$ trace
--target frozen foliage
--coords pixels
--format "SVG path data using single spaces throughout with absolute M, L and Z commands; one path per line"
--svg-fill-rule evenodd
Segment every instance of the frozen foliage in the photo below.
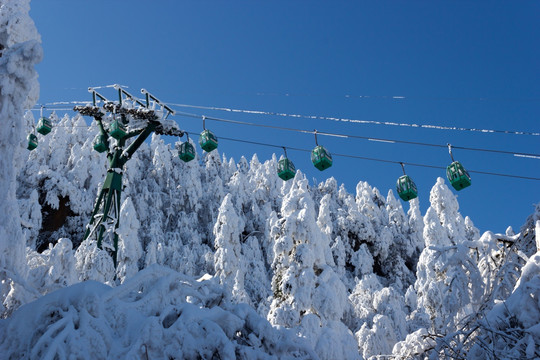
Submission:
M 476 244 L 467 238 L 463 219 L 458 212 L 458 205 L 455 197 L 444 183 L 440 177 L 430 193 L 431 204 L 424 219 L 424 237 L 426 246 L 419 259 L 415 288 L 418 294 L 418 308 L 426 311 L 431 321 L 430 328 L 437 332 L 447 329 L 453 329 L 462 317 L 471 311 L 472 299 L 479 299 L 483 292 L 482 279 L 475 260 L 471 253 Z M 470 288 L 469 284 L 479 284 Z
M 91 140 L 98 131 L 94 123 L 87 127 L 84 118 L 51 115 L 53 130 L 29 156 L 19 172 L 17 192 L 22 244 L 29 246 L 16 279 L 6 288 L 4 317 L 13 310 L 44 295 L 86 280 L 94 280 L 112 287 L 102 287 L 88 281 L 88 292 L 119 294 L 148 267 L 194 285 L 193 279 L 212 273 L 211 292 L 219 292 L 220 302 L 196 312 L 204 329 L 193 328 L 187 340 L 184 319 L 167 328 L 162 324 L 169 305 L 189 309 L 194 300 L 186 298 L 184 306 L 158 291 L 159 302 L 150 291 L 136 309 L 126 304 L 126 311 L 168 342 L 143 341 L 144 334 L 130 330 L 120 336 L 124 344 L 121 350 L 104 339 L 103 353 L 94 354 L 97 358 L 111 356 L 167 356 L 169 348 L 196 357 L 187 343 L 199 341 L 219 318 L 248 320 L 244 315 L 268 320 L 256 335 L 245 337 L 218 324 L 224 335 L 219 345 L 200 343 L 201 357 L 226 356 L 270 358 L 289 355 L 301 358 L 352 359 L 394 354 L 398 356 L 467 356 L 480 351 L 474 342 L 486 333 L 473 332 L 497 302 L 506 300 L 513 292 L 524 265 L 536 250 L 535 232 L 537 213 L 533 214 L 519 234 L 509 230 L 505 235 L 486 232 L 481 236 L 469 218 L 460 216 L 457 200 L 440 178 L 432 189 L 429 209 L 422 217 L 418 199 L 411 201 L 407 213 L 391 191 L 385 196 L 365 182 L 359 183 L 353 196 L 333 178 L 311 187 L 300 170 L 292 181 L 284 182 L 276 175 L 277 157 L 261 163 L 257 157 L 235 161 L 213 150 L 186 164 L 177 157 L 176 147 L 157 135 L 141 146 L 125 167 L 117 269 L 106 251 L 99 249 L 94 242 L 81 242 L 84 229 L 106 170 L 106 157 L 92 150 Z M 67 354 L 68 350 L 49 336 L 61 334 L 68 339 L 94 338 L 93 331 L 114 335 L 119 330 L 116 317 L 102 317 L 96 330 L 58 330 L 64 325 L 51 324 L 33 339 L 36 351 L 47 354 L 45 342 L 58 344 L 49 354 Z M 68 315 L 78 319 L 87 309 L 66 289 Z M 266 349 L 261 334 L 282 334 Z M 113 301 L 100 303 L 100 311 L 112 312 Z M 289 345 L 288 339 L 303 338 L 301 345 Z M 461 333 L 471 332 L 466 343 L 460 343 Z M 273 347 L 290 349 L 279 354 Z M 182 329 L 182 336 L 169 328 Z M 200 290 L 206 297 L 209 286 Z
M 33 23 L 28 14 L 30 8 L 28 0 L 8 0 L 0 2 L 0 80 L 0 119 L 2 126 L 0 133 L 0 201 L 2 208 L 0 215 L 0 314 L 5 314 L 11 312 L 14 306 L 21 303 L 22 299 L 16 299 L 17 293 L 16 288 L 24 287 L 23 280 L 26 275 L 25 260 L 25 245 L 18 208 L 18 203 L 15 196 L 16 184 L 15 179 L 21 155 L 25 128 L 24 129 L 23 109 L 33 106 L 37 100 L 38 92 L 37 74 L 34 69 L 35 64 L 41 61 L 42 53 L 40 38 Z M 35 214 L 34 209 L 29 207 L 30 212 Z
M 118 244 L 118 261 L 119 265 L 116 270 L 118 279 L 123 282 L 126 279 L 136 274 L 139 270 L 138 263 L 143 254 L 143 250 L 138 238 L 138 231 L 140 227 L 140 224 L 136 216 L 136 212 L 130 197 L 128 197 L 123 203 L 121 207 L 120 214 L 121 218 L 126 220 L 120 223 L 120 225 L 117 231 L 119 239 Z
M 477 240 L 461 240 L 447 237 L 450 232 L 443 230 L 443 217 L 437 217 L 431 207 L 425 217 L 426 231 L 426 245 L 431 242 L 438 246 L 427 246 L 420 258 L 418 278 L 416 285 L 419 296 L 417 310 L 410 314 L 410 330 L 418 329 L 394 346 L 393 353 L 399 359 L 418 357 L 464 359 L 536 359 L 539 355 L 538 342 L 540 317 L 539 288 L 540 260 L 538 252 L 529 258 L 524 252 L 531 252 L 531 244 L 535 244 L 540 234 L 539 207 L 535 206 L 537 211 L 529 217 L 520 234 L 514 235 L 510 228 L 505 235 L 486 232 Z M 464 226 L 470 226 L 464 238 L 478 232 L 466 220 Z M 430 316 L 429 320 L 421 321 L 422 303 Z M 440 194 L 445 190 L 437 185 L 433 188 L 438 192 L 438 199 L 446 198 Z M 447 299 L 460 302 L 460 309 L 448 303 Z M 426 263 L 424 257 L 434 256 L 435 260 Z M 453 292 L 460 292 L 460 299 L 453 298 Z M 444 262 L 438 264 L 438 258 L 445 258 Z
M 152 266 L 136 275 L 119 287 L 113 288 L 97 282 L 89 281 L 54 292 L 29 305 L 21 307 L 9 320 L 2 320 L 0 328 L 0 352 L 8 359 L 30 358 L 37 359 L 119 359 L 123 358 L 154 359 L 318 359 L 317 354 L 306 340 L 296 336 L 290 330 L 274 328 L 251 308 L 244 304 L 233 304 L 224 300 L 224 289 L 212 278 L 198 281 L 193 278 L 159 266 Z

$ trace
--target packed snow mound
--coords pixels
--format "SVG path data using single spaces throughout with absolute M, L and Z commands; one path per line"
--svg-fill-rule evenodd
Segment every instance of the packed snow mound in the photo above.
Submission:
M 28 358 L 36 359 L 167 359 L 319 359 L 306 340 L 295 335 L 291 330 L 273 327 L 253 309 L 245 304 L 234 304 L 228 301 L 224 289 L 215 278 L 207 276 L 198 280 L 158 265 L 154 265 L 142 271 L 119 287 L 113 288 L 95 281 L 87 281 L 56 291 L 20 308 L 8 320 L 0 320 L 0 352 L 5 358 L 14 359 Z

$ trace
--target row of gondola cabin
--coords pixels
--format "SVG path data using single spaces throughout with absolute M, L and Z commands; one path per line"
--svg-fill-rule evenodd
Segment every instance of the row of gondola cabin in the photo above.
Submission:
M 218 140 L 216 136 L 209 130 L 204 129 L 199 138 L 199 143 L 202 149 L 206 151 L 206 152 L 210 152 L 217 148 L 218 146 Z
M 455 190 L 459 191 L 471 185 L 471 178 L 469 174 L 465 169 L 461 163 L 457 161 L 453 161 L 446 169 L 447 177 L 451 184 Z
M 322 146 L 318 145 L 312 150 L 311 155 L 311 160 L 313 164 L 318 170 L 322 171 L 332 166 L 333 161 L 331 154 Z
M 181 143 L 179 149 L 179 157 L 182 161 L 187 162 L 192 161 L 195 157 L 195 150 L 194 146 L 190 143 L 188 138 L 188 141 Z
M 418 196 L 418 191 L 416 185 L 408 175 L 403 175 L 398 178 L 396 186 L 397 191 L 400 198 L 404 201 L 408 201 L 413 199 Z
M 43 116 L 41 116 L 38 122 L 37 127 L 35 131 L 42 135 L 46 135 L 50 133 L 52 129 L 52 122 L 47 118 Z M 27 137 L 27 149 L 31 151 L 37 148 L 39 140 L 38 139 L 37 135 L 34 133 L 30 133 Z
M 459 161 L 455 161 L 447 167 L 447 176 L 453 187 L 458 191 L 471 185 L 471 179 L 468 173 Z M 412 200 L 418 196 L 418 191 L 416 185 L 408 175 L 405 174 L 398 179 L 396 189 L 400 198 L 405 201 Z M 314 166 L 321 171 L 331 167 L 333 162 L 331 154 L 322 146 L 318 145 L 311 151 L 311 160 Z M 279 177 L 285 181 L 292 179 L 295 175 L 295 167 L 292 161 L 285 156 L 278 163 L 277 173 Z M 199 143 L 202 149 L 208 152 L 215 150 L 218 146 L 218 139 L 210 130 L 204 129 L 199 138 Z M 181 161 L 188 162 L 195 158 L 195 150 L 188 137 L 188 141 L 181 143 L 178 154 Z M 111 136 L 119 140 L 126 135 L 126 130 L 123 124 L 116 119 L 111 125 Z M 104 152 L 108 148 L 106 135 L 98 135 L 94 141 L 94 149 L 99 152 Z M 37 147 L 37 137 L 33 134 L 28 135 L 28 149 L 31 150 Z M 38 132 L 47 134 L 51 127 L 50 122 L 44 122 L 38 126 Z
M 52 124 L 50 120 L 49 119 L 45 117 L 41 117 L 38 122 L 37 131 L 39 133 L 43 135 L 46 135 L 51 132 L 52 128 Z
M 294 165 L 293 162 L 286 157 L 285 157 L 281 159 L 280 159 L 278 163 L 277 170 L 278 176 L 285 181 L 292 179 L 295 176 L 296 170 Z
M 32 133 L 30 133 L 27 137 L 27 143 L 28 141 L 27 148 L 27 149 L 31 151 L 38 147 L 38 139 L 36 135 Z

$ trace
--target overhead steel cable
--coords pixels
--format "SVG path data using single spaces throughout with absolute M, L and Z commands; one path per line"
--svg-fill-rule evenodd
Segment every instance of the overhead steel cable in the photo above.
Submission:
M 429 168 L 446 170 L 446 167 L 424 164 L 415 163 L 375 158 L 344 154 L 332 153 L 333 156 L 357 159 L 380 162 L 396 164 L 402 164 L 410 166 Z M 534 177 L 500 173 L 489 172 L 473 170 L 468 170 L 469 173 L 473 173 L 487 175 L 531 180 L 540 181 L 540 178 Z M 284 146 L 247 140 L 220 136 L 219 139 L 256 145 L 278 148 L 282 149 Z M 312 150 L 308 149 L 286 146 L 285 147 L 288 150 L 292 150 L 304 152 L 311 152 Z
M 356 135 L 334 133 L 319 131 L 318 134 L 326 136 L 346 138 L 351 138 L 362 139 L 370 141 L 389 143 L 397 143 L 413 145 L 446 148 L 447 144 L 437 144 L 411 141 L 362 136 Z M 277 130 L 292 131 L 302 133 L 313 134 L 313 130 L 307 130 L 291 128 L 273 125 L 260 124 L 242 121 L 213 117 L 204 115 L 206 119 L 221 122 L 234 123 L 232 124 L 272 128 Z M 459 146 L 452 146 L 456 149 L 471 151 L 477 151 L 512 155 L 518 157 L 536 159 L 540 159 L 540 154 L 511 151 L 492 149 L 478 148 Z M 178 112 L 178 115 L 196 118 L 201 118 L 203 115 L 182 112 Z M 48 108 L 49 110 L 58 111 L 70 111 L 70 108 Z M 84 103 L 77 101 L 73 101 L 71 102 L 62 102 L 50 103 L 53 104 L 69 104 Z M 38 111 L 41 109 L 31 109 L 34 111 Z M 175 106 L 179 104 L 171 104 L 171 106 Z
M 325 132 L 323 131 L 317 131 L 317 134 L 327 136 L 346 138 L 354 138 L 380 142 L 393 143 L 398 143 L 423 146 L 447 148 L 447 144 L 435 144 L 419 142 L 391 139 L 345 134 Z M 242 121 L 219 118 L 204 115 L 206 119 L 221 122 L 250 126 L 262 127 L 294 132 L 310 134 L 314 134 L 314 130 L 307 130 L 278 126 L 274 125 L 260 124 Z M 540 159 L 540 154 L 516 152 L 510 151 L 491 149 L 477 148 L 457 146 L 453 146 L 453 148 L 471 151 L 476 151 L 496 153 L 507 154 L 522 157 Z M 203 115 L 193 114 L 191 113 L 177 112 L 177 115 L 197 118 L 201 118 Z
M 285 113 L 254 110 L 238 109 L 219 107 L 195 105 L 183 104 L 173 104 L 171 103 L 168 105 L 173 106 L 187 108 L 192 108 L 204 110 L 212 110 L 239 113 L 287 117 L 324 120 L 353 123 L 406 127 L 444 130 L 467 131 L 471 132 L 494 133 L 521 135 L 540 136 L 540 132 L 534 132 L 509 130 L 487 129 L 470 128 L 462 127 L 448 126 L 425 124 L 417 124 L 403 123 L 384 121 L 364 120 L 314 115 L 289 114 Z

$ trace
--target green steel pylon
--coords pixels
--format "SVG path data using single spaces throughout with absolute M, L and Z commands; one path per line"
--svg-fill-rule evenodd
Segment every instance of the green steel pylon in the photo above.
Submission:
M 169 113 L 175 114 L 173 110 L 159 102 L 160 101 L 143 89 L 142 92 L 147 96 L 147 103 L 143 104 L 119 86 L 115 86 L 119 93 L 119 104 L 112 103 L 93 89 L 89 88 L 93 96 L 93 106 L 77 106 L 73 109 L 84 115 L 93 116 L 98 123 L 101 135 L 109 141 L 105 143 L 109 165 L 104 183 L 98 195 L 89 223 L 86 228 L 83 240 L 92 239 L 96 241 L 99 248 L 105 248 L 113 258 L 114 266 L 117 267 L 118 239 L 117 229 L 120 223 L 120 215 L 123 167 L 136 151 L 144 142 L 152 132 L 168 135 L 183 136 L 184 132 L 178 129 L 172 128 L 165 129 L 154 111 L 150 108 L 149 97 Z M 112 136 L 102 123 L 105 112 L 111 112 L 120 116 L 121 120 L 115 119 L 115 123 L 125 124 L 128 122 L 127 115 L 139 120 L 146 120 L 145 127 L 126 132 L 124 136 Z M 122 108 L 122 95 L 124 95 L 135 103 L 143 107 L 144 109 Z M 103 107 L 96 106 L 96 97 L 104 102 Z M 126 147 L 126 140 L 136 137 L 132 143 Z M 111 150 L 109 144 L 116 142 Z

